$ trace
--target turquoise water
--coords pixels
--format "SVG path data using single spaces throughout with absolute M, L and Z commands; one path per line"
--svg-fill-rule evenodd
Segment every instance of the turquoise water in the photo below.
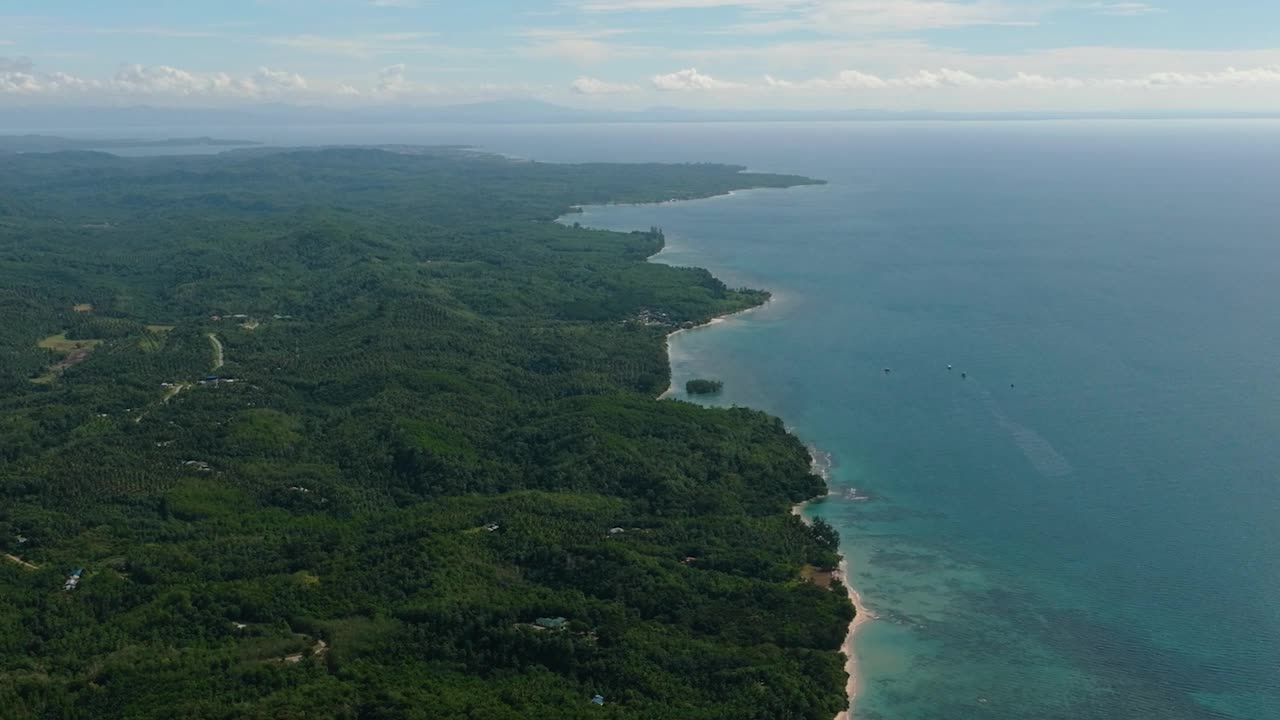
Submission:
M 672 351 L 676 380 L 712 375 L 727 382 L 719 404 L 751 405 L 777 414 L 833 459 L 832 496 L 812 509 L 841 529 L 855 585 L 877 617 L 856 639 L 861 683 L 855 718 L 1280 719 L 1280 201 L 1280 124 L 1102 124 L 817 126 L 801 134 L 783 125 L 760 128 L 750 137 L 686 128 L 655 147 L 660 159 L 735 159 L 760 169 L 792 171 L 829 179 L 828 187 L 748 192 L 693 203 L 589 208 L 580 222 L 619 230 L 662 225 L 670 241 L 659 262 L 706 266 L 733 283 L 770 288 L 778 299 L 762 310 L 674 339 Z M 590 155 L 590 141 L 566 156 Z

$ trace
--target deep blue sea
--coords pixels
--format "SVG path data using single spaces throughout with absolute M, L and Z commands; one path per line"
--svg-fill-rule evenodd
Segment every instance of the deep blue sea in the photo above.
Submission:
M 824 178 L 829 186 L 747 192 L 691 203 L 588 208 L 582 223 L 621 230 L 663 226 L 670 244 L 656 261 L 708 267 L 731 283 L 766 288 L 776 294 L 768 307 L 672 340 L 676 383 L 693 376 L 722 378 L 727 387 L 716 403 L 755 406 L 779 415 L 806 441 L 832 456 L 831 496 L 811 509 L 840 528 L 856 586 L 876 617 L 858 633 L 858 720 L 1104 720 L 1280 719 L 1280 122 L 1223 122 L 868 123 L 346 128 L 208 132 L 278 142 L 462 142 L 538 160 L 721 161 Z

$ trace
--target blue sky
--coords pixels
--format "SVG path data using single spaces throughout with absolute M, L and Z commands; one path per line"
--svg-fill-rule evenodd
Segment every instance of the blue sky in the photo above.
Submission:
M 0 103 L 129 103 L 222 105 L 271 101 L 344 105 L 437 104 L 519 96 L 590 107 L 681 106 L 1002 110 L 1017 109 L 1158 109 L 1280 110 L 1280 0 L 638 0 L 40 0 L 0 0 Z

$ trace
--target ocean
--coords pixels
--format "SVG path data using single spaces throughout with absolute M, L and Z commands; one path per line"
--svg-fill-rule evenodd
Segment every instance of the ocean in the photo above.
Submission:
M 1055 123 L 778 127 L 706 141 L 689 159 L 739 160 L 755 169 L 790 171 L 828 179 L 828 187 L 745 192 L 700 202 L 587 209 L 583 224 L 618 229 L 663 226 L 671 242 L 657 261 L 708 267 L 732 283 L 772 289 L 777 299 L 765 309 L 672 339 L 676 387 L 693 376 L 722 378 L 727 388 L 713 404 L 754 406 L 775 413 L 832 460 L 831 497 L 811 509 L 841 530 L 854 585 L 876 617 L 855 638 L 860 683 L 855 719 L 1280 719 L 1280 201 L 1280 124 Z
M 669 245 L 654 261 L 707 267 L 732 284 L 770 289 L 776 297 L 766 308 L 673 338 L 671 352 L 677 387 L 693 376 L 722 378 L 726 389 L 711 404 L 755 406 L 778 415 L 829 462 L 831 496 L 809 507 L 840 529 L 852 579 L 875 618 L 857 633 L 857 720 L 1065 719 L 1280 719 L 1280 157 L 1280 122 L 827 123 L 262 129 L 201 129 L 198 133 L 278 142 L 459 143 L 546 161 L 720 161 L 823 178 L 828 186 L 744 192 L 695 202 L 586 208 L 583 224 L 614 229 L 665 228 Z

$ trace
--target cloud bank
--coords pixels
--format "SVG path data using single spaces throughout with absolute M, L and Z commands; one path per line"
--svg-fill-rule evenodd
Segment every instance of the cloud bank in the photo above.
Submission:
M 696 103 L 716 103 L 727 107 L 758 105 L 802 107 L 928 107 L 935 99 L 940 107 L 1078 107 L 1102 99 L 1138 106 L 1148 101 L 1182 106 L 1224 98 L 1233 103 L 1221 107 L 1266 107 L 1280 110 L 1280 67 L 1280 63 L 1251 66 L 1229 66 L 1211 70 L 1145 70 L 1137 67 L 1133 74 L 1064 74 L 1029 69 L 1007 73 L 939 66 L 898 73 L 879 73 L 853 68 L 826 75 L 796 77 L 775 73 L 731 78 L 689 67 L 640 79 L 581 75 L 561 86 L 566 96 L 588 99 L 618 97 L 654 100 L 662 95 L 679 94 Z M 44 72 L 27 57 L 0 57 L 0 95 L 21 102 L 87 102 L 143 100 L 185 102 L 250 102 L 271 100 L 284 102 L 391 103 L 418 100 L 440 101 L 523 95 L 547 96 L 548 87 L 514 83 L 495 83 L 439 85 L 416 81 L 405 63 L 389 64 L 358 79 L 325 77 L 314 79 L 286 69 L 263 66 L 249 73 L 199 72 L 167 65 L 127 64 L 105 78 L 92 78 L 56 71 Z
M 583 76 L 578 78 L 571 83 L 570 90 L 578 95 L 610 95 L 637 92 L 640 87 L 630 84 L 609 82 L 590 77 Z
M 40 73 L 28 58 L 0 58 L 0 94 L 27 96 L 56 96 L 101 95 L 130 97 L 215 98 L 220 97 L 249 99 L 275 97 L 303 92 L 309 88 L 307 80 L 296 73 L 264 67 L 247 76 L 235 77 L 224 72 L 196 73 L 166 65 L 127 65 L 120 68 L 109 80 L 88 79 L 61 72 Z
M 909 75 L 885 77 L 853 70 L 843 71 L 832 77 L 823 77 L 794 81 L 765 76 L 764 85 L 770 88 L 794 90 L 876 90 L 897 88 L 916 89 L 963 88 L 982 89 L 1018 88 L 1039 89 L 1128 88 L 1197 88 L 1265 86 L 1280 85 L 1280 65 L 1247 69 L 1227 68 L 1218 72 L 1193 73 L 1179 72 L 1160 72 L 1128 77 L 1081 78 L 1018 72 L 1008 77 L 986 77 L 955 69 L 922 70 Z
M 651 83 L 654 88 L 660 91 L 691 91 L 726 90 L 739 88 L 744 86 L 738 83 L 723 81 L 709 75 L 701 73 L 694 67 L 667 74 L 656 75 L 651 78 Z

